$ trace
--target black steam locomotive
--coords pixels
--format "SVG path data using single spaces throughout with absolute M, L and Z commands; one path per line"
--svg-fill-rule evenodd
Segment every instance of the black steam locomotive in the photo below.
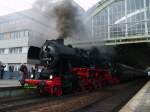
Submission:
M 127 66 L 121 64 L 115 63 L 101 56 L 97 49 L 87 50 L 76 48 L 74 48 L 70 45 L 64 45 L 64 44 L 63 40 L 47 40 L 44 45 L 40 48 L 31 47 L 29 50 L 28 54 L 28 58 L 33 59 L 39 59 L 44 68 L 39 75 L 39 79 L 26 79 L 24 82 L 30 85 L 35 86 L 43 93 L 48 93 L 52 95 L 55 95 L 60 96 L 67 91 L 80 90 L 78 89 L 83 90 L 87 89 L 89 90 L 100 87 L 103 85 L 110 84 L 115 84 L 119 83 L 121 79 L 129 79 L 143 76 L 143 72 L 141 71 L 135 71 L 134 68 L 131 68 Z

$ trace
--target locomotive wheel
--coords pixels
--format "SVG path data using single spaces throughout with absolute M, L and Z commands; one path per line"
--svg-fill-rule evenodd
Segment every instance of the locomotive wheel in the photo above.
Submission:
M 97 89 L 98 87 L 97 82 L 96 84 L 96 80 L 91 81 L 93 82 L 93 89 Z
M 54 91 L 53 95 L 56 96 L 62 96 L 62 88 L 57 86 L 56 85 L 53 89 L 53 93 Z
M 84 81 L 81 79 L 79 82 L 79 89 L 78 87 L 79 90 L 77 91 L 85 91 L 86 89 L 85 88 Z
M 95 79 L 93 82 L 94 89 L 96 89 L 101 88 L 102 84 L 101 86 L 101 81 L 99 81 Z
M 44 89 L 45 85 L 45 82 L 43 81 L 41 81 L 38 86 L 37 89 L 39 91 L 40 95 L 45 95 Z
M 97 82 L 97 87 L 100 88 L 102 87 L 101 82 Z

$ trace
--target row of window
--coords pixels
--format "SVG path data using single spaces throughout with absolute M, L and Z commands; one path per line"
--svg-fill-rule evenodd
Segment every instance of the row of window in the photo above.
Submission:
M 105 38 L 107 39 L 108 37 L 113 38 L 118 37 L 133 36 L 142 35 L 147 33 L 145 29 L 147 29 L 149 34 L 150 34 L 150 0 L 145 0 L 147 2 L 144 2 L 144 0 L 117 0 L 115 2 L 111 4 L 94 16 L 90 22 L 88 22 L 91 31 L 90 32 L 94 38 Z M 144 6 L 146 6 L 145 8 L 144 10 Z M 125 16 L 126 15 L 128 16 Z
M 5 50 L 6 49 L 0 49 L 0 54 L 4 54 Z
M 0 33 L 0 40 L 10 39 L 14 39 L 27 38 L 30 36 L 30 31 L 28 30 L 23 30 L 21 31 L 17 31 L 4 33 Z
M 0 23 L 0 27 L 1 29 L 14 27 L 14 25 L 17 26 L 15 25 L 19 25 L 23 23 L 27 23 L 25 18 L 19 18 L 21 19 L 17 18 L 19 19 L 15 18 L 17 19 L 12 19 L 10 18 L 14 16 L 12 16 L 7 18 L 6 17 L 5 21 L 1 21 Z
M 17 47 L 15 48 L 10 48 L 9 51 L 10 54 L 17 54 L 22 53 L 22 47 Z
M 28 30 L 23 31 L 13 32 L 10 33 L 10 38 L 13 39 L 20 38 L 29 37 L 29 35 L 30 35 Z
M 15 48 L 4 49 L 6 48 L 0 49 L 0 54 L 18 54 L 22 53 L 22 47 L 13 47 Z

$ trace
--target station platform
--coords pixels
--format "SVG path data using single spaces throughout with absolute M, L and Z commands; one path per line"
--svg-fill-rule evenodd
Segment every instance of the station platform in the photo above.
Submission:
M 148 81 L 140 91 L 126 104 L 119 112 L 150 112 L 150 81 Z
M 17 80 L 0 80 L 0 88 L 14 87 L 20 87 L 21 86 L 19 81 Z

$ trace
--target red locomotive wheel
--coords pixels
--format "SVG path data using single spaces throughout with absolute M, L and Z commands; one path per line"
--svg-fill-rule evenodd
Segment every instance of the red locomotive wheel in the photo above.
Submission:
M 92 83 L 93 89 L 97 89 L 98 87 L 97 82 L 96 84 L 96 80 L 93 80 Z
M 97 87 L 100 88 L 102 87 L 101 81 L 99 82 L 97 82 Z
M 54 96 L 62 96 L 62 88 L 60 87 L 55 86 L 53 90 L 54 90 Z
M 85 91 L 86 90 L 85 83 L 83 79 L 80 79 L 79 84 L 79 91 Z

